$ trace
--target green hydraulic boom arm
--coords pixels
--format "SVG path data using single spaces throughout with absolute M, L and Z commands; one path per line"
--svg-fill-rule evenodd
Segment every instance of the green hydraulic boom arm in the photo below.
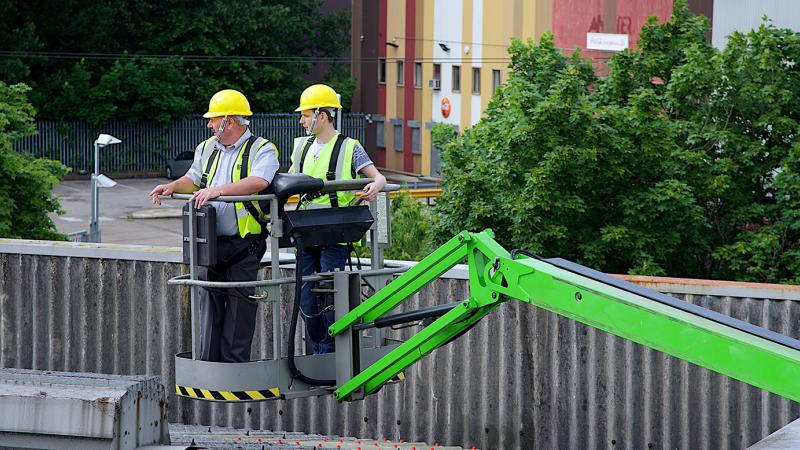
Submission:
M 514 257 L 494 240 L 490 229 L 480 233 L 462 232 L 333 324 L 329 331 L 332 337 L 355 325 L 371 322 L 387 313 L 465 258 L 468 264 L 470 294 L 468 298 L 424 328 L 397 348 L 338 387 L 334 394 L 338 400 L 349 400 L 354 393 L 366 395 L 373 393 L 409 366 L 467 331 L 483 317 L 509 298 L 520 300 L 723 374 L 795 401 L 800 401 L 800 345 L 799 341 L 623 281 L 564 260 L 546 260 L 529 257 Z

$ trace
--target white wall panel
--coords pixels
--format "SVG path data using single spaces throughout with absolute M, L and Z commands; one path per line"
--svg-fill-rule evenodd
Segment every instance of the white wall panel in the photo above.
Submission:
M 432 108 L 432 121 L 460 125 L 461 105 L 461 92 L 453 93 L 452 76 L 452 65 L 462 65 L 460 58 L 462 54 L 462 35 L 463 1 L 435 0 L 434 11 L 433 42 L 425 42 L 433 46 L 434 63 L 441 63 L 441 90 L 433 92 L 431 108 Z M 441 105 L 444 98 L 448 99 L 451 105 L 451 111 L 448 118 L 444 118 L 441 112 Z M 465 87 L 464 78 L 465 74 L 462 66 L 461 77 L 461 90 Z M 440 47 L 439 43 L 444 43 L 449 49 L 448 53 Z
M 800 1 L 796 0 L 715 0 L 713 8 L 712 44 L 718 48 L 723 48 L 727 43 L 726 37 L 735 31 L 746 32 L 758 28 L 762 22 L 762 18 L 765 14 L 776 27 L 791 29 L 795 31 L 800 31 Z

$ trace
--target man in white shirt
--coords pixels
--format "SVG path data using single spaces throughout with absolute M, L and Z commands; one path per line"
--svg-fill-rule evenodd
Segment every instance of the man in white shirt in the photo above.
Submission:
M 248 100 L 238 91 L 228 89 L 219 92 L 210 99 L 208 112 L 203 116 L 209 119 L 207 126 L 215 135 L 197 146 L 193 164 L 186 175 L 170 183 L 156 186 L 150 193 L 154 204 L 160 204 L 159 195 L 170 195 L 174 193 L 193 193 L 190 200 L 198 208 L 207 203 L 216 209 L 217 261 L 211 267 L 200 267 L 200 279 L 211 281 L 251 281 L 256 280 L 260 261 L 266 249 L 265 216 L 269 211 L 261 211 L 251 202 L 232 203 L 210 201 L 220 196 L 235 196 L 256 194 L 267 188 L 279 167 L 276 147 L 266 139 L 254 136 L 249 129 L 248 117 L 252 115 Z M 254 288 L 216 288 L 200 290 L 201 339 L 199 358 L 207 361 L 236 362 L 249 361 L 258 305 L 252 297 Z

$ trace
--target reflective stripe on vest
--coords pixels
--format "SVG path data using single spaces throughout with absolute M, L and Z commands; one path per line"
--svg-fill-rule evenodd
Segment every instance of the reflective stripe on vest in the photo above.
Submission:
M 337 132 L 325 146 L 320 153 L 318 159 L 314 160 L 313 151 L 309 150 L 303 163 L 303 173 L 325 181 L 334 145 L 339 134 Z M 359 176 L 353 177 L 352 163 L 355 146 L 359 141 L 348 137 L 343 144 L 336 163 L 335 174 L 336 180 L 351 180 Z M 294 148 L 292 156 L 292 172 L 297 173 L 299 165 L 296 161 L 300 160 L 303 150 L 310 137 L 302 137 L 294 139 Z M 338 196 L 339 200 L 339 206 L 347 206 L 353 203 L 356 195 L 351 192 L 340 192 Z M 330 207 L 330 200 L 327 194 L 313 200 L 312 203 Z
M 263 138 L 259 137 L 254 140 L 248 139 L 243 143 L 238 152 L 236 161 L 233 165 L 231 171 L 231 183 L 236 183 L 242 179 L 241 169 L 243 156 L 246 149 L 251 142 L 255 151 L 251 151 L 247 163 L 247 175 L 251 171 L 252 163 L 258 152 L 267 147 L 271 142 Z M 261 234 L 262 228 L 258 219 L 249 214 L 243 202 L 234 202 L 237 220 L 237 224 L 240 236 L 244 237 L 248 234 Z M 208 185 L 211 185 L 217 170 L 221 152 L 218 151 L 216 156 L 213 161 L 209 161 L 214 152 L 215 145 L 217 141 L 217 137 L 212 137 L 203 143 L 203 148 L 201 156 L 201 168 L 205 174 L 207 172 Z M 251 202 L 262 217 L 268 215 L 269 211 L 261 211 L 258 202 Z M 279 155 L 276 147 L 276 157 Z

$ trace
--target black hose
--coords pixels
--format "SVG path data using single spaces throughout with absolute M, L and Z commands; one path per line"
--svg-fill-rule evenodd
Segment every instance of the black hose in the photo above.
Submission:
M 535 259 L 542 261 L 546 261 L 545 259 L 533 253 L 523 249 L 515 249 L 510 252 L 510 256 L 512 260 L 516 259 L 516 254 L 521 254 L 529 257 Z
M 302 283 L 304 254 L 301 236 L 294 235 L 297 252 L 296 264 L 295 293 L 290 326 L 287 354 L 289 370 L 293 377 L 302 381 L 310 385 L 321 386 L 336 386 L 336 380 L 315 379 L 302 374 L 297 368 L 294 360 L 295 354 L 295 337 L 297 329 L 297 322 L 299 318 L 301 291 L 302 293 Z

